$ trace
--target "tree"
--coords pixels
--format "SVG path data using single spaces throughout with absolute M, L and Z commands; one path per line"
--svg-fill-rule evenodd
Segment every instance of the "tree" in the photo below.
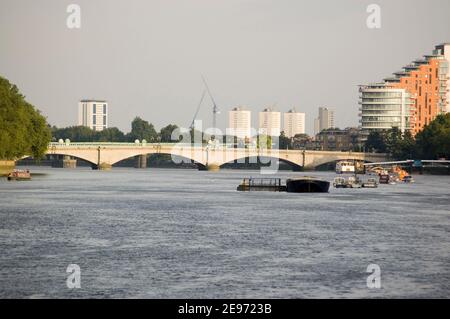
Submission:
M 61 128 L 52 127 L 52 136 L 54 141 L 58 141 L 60 139 L 64 139 L 62 140 L 68 139 L 74 142 L 96 142 L 96 132 L 88 127 L 84 126 L 69 126 L 71 127 Z
M 377 131 L 371 131 L 365 144 L 365 146 L 366 150 L 371 151 L 382 153 L 385 153 L 387 149 L 387 146 L 386 146 L 384 134 L 381 133 Z
M 139 117 L 134 117 L 136 118 L 132 121 L 131 126 L 132 127 L 131 131 L 128 135 L 128 139 L 132 141 L 133 141 L 137 139 L 141 141 L 145 139 L 148 142 L 157 142 L 158 140 L 158 134 L 152 124 L 144 120 Z
M 43 157 L 46 151 L 51 138 L 51 134 L 45 119 L 35 107 L 27 102 L 16 86 L 12 84 L 6 79 L 0 76 L 0 159 L 11 160 L 15 160 L 24 156 L 28 155 L 38 159 Z
M 257 148 L 262 149 L 272 149 L 272 136 L 262 134 L 257 136 Z
M 280 133 L 279 140 L 279 149 L 292 149 L 292 140 L 285 135 L 284 131 Z
M 166 143 L 174 142 L 179 140 L 179 138 L 172 140 L 172 132 L 179 128 L 178 127 L 177 125 L 170 124 L 165 127 L 163 127 L 160 131 L 160 138 L 161 142 Z
M 416 136 L 416 152 L 420 159 L 427 159 L 450 158 L 450 113 L 439 115 L 428 125 L 420 132 Z
M 111 127 L 98 132 L 96 132 L 96 141 L 103 142 L 124 142 L 125 140 L 125 134 L 117 128 L 115 127 Z

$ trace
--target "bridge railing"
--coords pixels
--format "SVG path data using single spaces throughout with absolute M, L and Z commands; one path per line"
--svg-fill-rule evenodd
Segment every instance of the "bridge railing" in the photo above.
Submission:
M 207 147 L 213 149 L 234 148 L 234 145 L 224 144 L 209 145 L 205 144 L 201 145 L 194 145 L 190 143 L 182 143 L 178 142 L 174 143 L 140 143 L 118 142 L 71 142 L 67 143 L 51 142 L 49 144 L 49 148 L 80 147 L 165 147 L 163 146 L 171 147 L 175 146 L 180 147 L 200 147 L 204 148 Z

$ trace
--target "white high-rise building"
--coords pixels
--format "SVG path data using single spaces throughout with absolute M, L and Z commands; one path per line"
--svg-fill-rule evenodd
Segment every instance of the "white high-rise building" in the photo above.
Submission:
M 80 100 L 78 107 L 78 126 L 86 126 L 96 131 L 101 131 L 108 127 L 108 102 L 101 100 Z
M 313 133 L 317 134 L 326 129 L 334 128 L 335 127 L 334 114 L 334 109 L 325 107 L 319 107 L 319 115 L 317 119 L 315 121 L 315 126 L 314 124 L 315 132 Z
M 359 104 L 361 105 L 360 110 L 360 128 L 366 131 L 381 131 L 390 129 L 396 127 L 402 132 L 410 130 L 411 126 L 410 122 L 412 101 L 410 94 L 405 89 L 399 88 L 394 88 L 385 83 L 375 83 L 364 86 L 360 86 L 360 91 L 361 95 Z
M 443 44 L 437 45 L 436 48 L 435 53 L 438 54 L 443 55 L 447 63 L 442 65 L 446 72 L 442 72 L 443 74 L 447 73 L 447 84 L 445 88 L 440 88 L 447 91 L 446 94 L 446 102 L 442 109 L 443 112 L 450 112 L 450 43 L 445 43 Z
M 229 124 L 228 129 L 229 129 L 227 133 L 233 136 L 235 136 L 241 139 L 251 138 L 251 111 L 247 110 L 242 107 L 234 107 L 229 113 Z
M 295 109 L 291 109 L 286 113 L 284 113 L 284 132 L 286 137 L 291 138 L 298 134 L 305 134 L 305 113 L 301 113 L 296 111 Z
M 261 112 L 259 114 L 259 134 L 271 136 L 275 137 L 279 137 L 281 132 L 281 113 L 270 108 L 266 108 Z

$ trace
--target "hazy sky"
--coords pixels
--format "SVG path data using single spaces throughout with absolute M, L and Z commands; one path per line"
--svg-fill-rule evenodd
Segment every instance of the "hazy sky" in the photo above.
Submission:
M 257 111 L 274 104 L 280 112 L 294 107 L 306 113 L 307 131 L 311 133 L 318 106 L 335 107 L 337 127 L 358 126 L 358 84 L 379 81 L 420 56 L 431 53 L 435 44 L 450 41 L 450 0 L 310 0 L 114 0 L 0 0 L 0 74 L 19 86 L 29 101 L 40 109 L 53 126 L 77 125 L 77 101 L 83 98 L 107 99 L 110 105 L 110 125 L 129 132 L 131 119 L 141 116 L 159 128 L 171 122 L 188 128 L 203 90 L 201 74 L 205 76 L 222 112 L 218 119 L 219 127 L 226 127 L 228 110 L 237 105 L 244 105 L 253 111 L 253 125 L 257 126 Z M 382 11 L 382 29 L 368 29 L 366 7 L 372 3 L 380 4 Z M 71 2 L 81 6 L 81 29 L 70 29 L 66 27 L 67 7 Z M 198 117 L 211 125 L 211 103 L 206 100 Z

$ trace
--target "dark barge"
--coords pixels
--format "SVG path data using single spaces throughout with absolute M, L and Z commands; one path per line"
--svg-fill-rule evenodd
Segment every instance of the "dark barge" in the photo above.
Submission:
M 287 192 L 292 193 L 328 193 L 330 185 L 330 182 L 324 180 L 318 179 L 311 177 L 300 177 L 302 178 L 287 179 L 286 184 Z
M 283 185 L 280 178 L 245 178 L 242 182 L 237 188 L 238 191 L 268 191 L 277 192 L 300 193 L 327 193 L 329 190 L 330 182 L 323 180 L 311 177 L 301 177 L 299 178 L 288 179 Z
M 282 192 L 286 192 L 286 186 L 281 184 L 281 178 L 244 178 L 241 184 L 237 188 L 238 191 L 263 191 Z

